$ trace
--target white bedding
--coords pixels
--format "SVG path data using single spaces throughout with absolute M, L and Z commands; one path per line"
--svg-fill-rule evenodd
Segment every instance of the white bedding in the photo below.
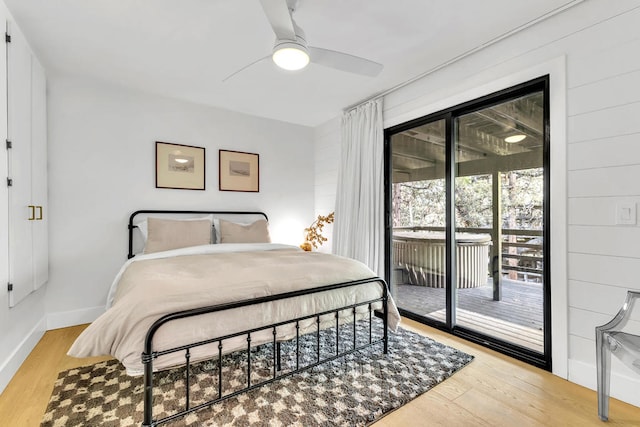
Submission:
M 106 309 L 108 309 L 113 305 L 113 301 L 118 284 L 121 277 L 124 272 L 131 263 L 146 260 L 168 258 L 178 256 L 204 254 L 226 253 L 255 251 L 276 250 L 281 250 L 285 249 L 290 250 L 302 251 L 300 248 L 289 245 L 274 243 L 229 243 L 227 244 L 214 244 L 189 247 L 148 254 L 139 254 L 125 262 L 117 274 L 110 288 L 107 299 Z
M 349 281 L 372 278 L 376 275 L 361 263 L 350 259 L 314 252 L 304 252 L 293 246 L 274 244 L 214 244 L 137 256 L 126 262 L 116 277 L 110 290 L 106 311 L 81 334 L 68 352 L 70 356 L 83 357 L 108 354 L 120 359 L 130 375 L 142 374 L 141 356 L 145 335 L 150 325 L 164 314 L 193 308 L 242 300 Z M 154 338 L 154 351 L 244 330 L 376 298 L 383 294 L 379 283 L 370 284 L 331 291 L 222 312 L 210 313 L 198 317 L 177 320 L 161 327 Z M 162 369 L 184 362 L 183 352 L 154 359 L 154 370 Z M 192 349 L 192 361 L 217 355 L 217 343 Z M 224 353 L 246 347 L 246 337 L 242 336 L 223 341 Z M 389 297 L 389 327 L 394 331 L 401 319 L 393 302 Z M 252 344 L 272 341 L 271 329 L 252 335 Z M 291 326 L 278 328 L 278 339 L 288 339 L 295 336 L 295 328 Z M 301 324 L 301 333 L 315 329 L 315 323 L 312 319 Z M 327 326 L 334 324 L 336 318 L 327 319 Z M 343 320 L 349 320 L 346 313 Z

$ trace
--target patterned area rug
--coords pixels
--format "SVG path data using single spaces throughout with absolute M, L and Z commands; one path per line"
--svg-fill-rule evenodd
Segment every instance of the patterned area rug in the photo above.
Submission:
M 389 333 L 389 354 L 384 355 L 380 345 L 345 356 L 221 402 L 168 424 L 176 426 L 366 426 L 435 386 L 469 363 L 474 357 L 407 330 L 399 329 L 398 333 Z M 93 365 L 60 372 L 41 425 L 45 427 L 96 426 L 133 426 L 142 424 L 143 398 L 142 377 L 128 377 L 122 367 L 115 359 Z M 154 388 L 154 419 L 172 414 L 185 406 L 184 367 L 159 373 Z M 191 407 L 217 397 L 217 360 L 194 364 L 191 369 Z M 223 356 L 223 394 L 247 384 L 246 351 Z M 273 375 L 273 345 L 267 344 L 251 350 L 251 381 L 255 384 Z M 301 366 L 315 361 L 317 350 L 315 333 L 300 338 Z M 282 373 L 295 367 L 295 341 L 282 344 Z M 334 329 L 321 332 L 321 349 L 322 357 L 336 351 L 336 334 Z M 339 340 L 340 350 L 353 348 L 353 327 L 346 325 L 340 327 Z M 369 328 L 357 326 L 356 343 L 360 345 L 368 340 Z

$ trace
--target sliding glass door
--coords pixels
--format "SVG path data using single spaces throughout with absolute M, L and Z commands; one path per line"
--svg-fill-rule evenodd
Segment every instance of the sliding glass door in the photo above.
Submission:
M 542 78 L 514 88 L 387 130 L 388 198 L 389 279 L 392 293 L 404 315 L 493 347 L 550 370 L 549 277 L 545 268 L 548 251 L 548 79 Z
M 456 315 L 457 325 L 542 353 L 544 349 L 543 328 L 543 248 L 542 243 L 544 224 L 543 206 L 544 202 L 544 137 L 543 90 L 534 92 L 464 114 L 455 119 L 456 137 L 454 142 L 456 155 L 455 180 L 455 224 L 460 236 L 456 241 L 459 270 Z
M 392 136 L 392 207 L 393 239 L 392 248 L 394 260 L 394 291 L 399 306 L 425 317 L 441 320 L 446 313 L 446 244 L 445 233 L 446 217 L 445 172 L 443 166 L 446 156 L 446 146 L 445 119 L 437 119 Z M 427 238 L 431 245 L 422 244 Z

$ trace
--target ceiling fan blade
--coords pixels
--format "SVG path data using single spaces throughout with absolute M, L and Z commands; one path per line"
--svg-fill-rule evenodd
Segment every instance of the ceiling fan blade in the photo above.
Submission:
M 369 60 L 348 54 L 326 49 L 314 47 L 308 47 L 311 62 L 344 71 L 372 77 L 376 77 L 383 69 L 383 65 Z
M 294 26 L 290 11 L 286 0 L 260 0 L 261 4 L 278 40 L 296 40 L 296 35 Z
M 234 72 L 223 79 L 222 82 L 225 82 L 243 71 L 256 64 L 268 58 L 271 58 L 271 55 L 266 56 L 254 61 L 243 67 Z

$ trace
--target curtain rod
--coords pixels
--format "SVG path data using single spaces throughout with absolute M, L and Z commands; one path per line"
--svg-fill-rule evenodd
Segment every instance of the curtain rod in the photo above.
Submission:
M 524 24 L 494 38 L 449 60 L 410 79 L 362 100 L 343 109 L 344 114 L 354 109 L 363 104 L 383 97 L 415 82 L 471 55 L 515 34 L 554 16 L 584 1 L 585 0 L 572 0 L 559 7 L 548 12 Z

